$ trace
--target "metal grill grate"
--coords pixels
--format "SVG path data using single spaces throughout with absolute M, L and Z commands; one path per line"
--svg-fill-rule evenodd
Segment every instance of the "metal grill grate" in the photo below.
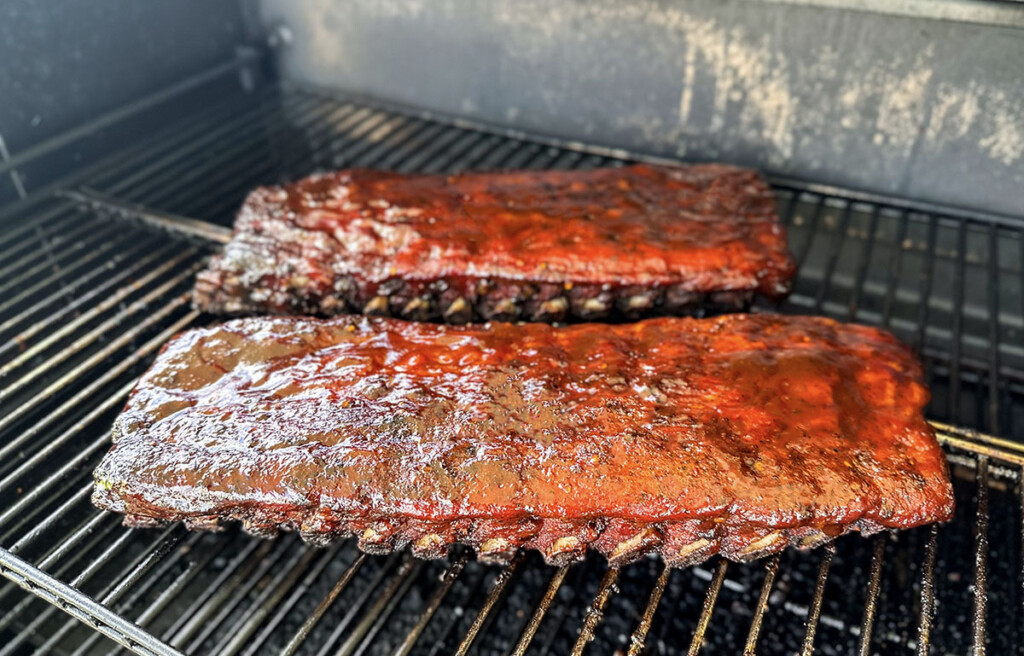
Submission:
M 854 536 L 813 552 L 788 552 L 745 566 L 718 560 L 688 570 L 666 571 L 653 559 L 613 571 L 598 556 L 564 569 L 546 568 L 531 554 L 504 568 L 483 567 L 461 552 L 445 563 L 366 557 L 349 542 L 322 551 L 305 547 L 294 535 L 263 542 L 232 530 L 219 534 L 190 534 L 180 527 L 131 531 L 89 505 L 91 471 L 108 446 L 109 424 L 136 379 L 168 335 L 206 320 L 189 309 L 186 295 L 193 275 L 210 246 L 111 219 L 109 211 L 40 193 L 0 212 L 0 570 L 10 581 L 0 584 L 0 654 L 101 654 L 127 647 L 140 653 L 477 654 L 718 653 L 1024 653 L 1024 566 L 1021 475 L 1024 447 L 947 428 L 941 431 L 956 472 L 957 518 L 948 525 L 865 539 Z M 931 417 L 1024 441 L 1024 302 L 1022 292 L 1023 222 L 777 180 L 780 207 L 802 266 L 788 310 L 888 326 L 923 353 L 934 390 Z M 259 184 L 296 178 L 318 169 L 356 165 L 415 171 L 509 168 L 576 168 L 617 165 L 629 158 L 622 153 L 558 147 L 524 137 L 450 125 L 357 101 L 290 87 L 265 90 L 184 116 L 131 147 L 90 165 L 60 184 L 88 187 L 120 201 L 227 225 L 246 190 Z

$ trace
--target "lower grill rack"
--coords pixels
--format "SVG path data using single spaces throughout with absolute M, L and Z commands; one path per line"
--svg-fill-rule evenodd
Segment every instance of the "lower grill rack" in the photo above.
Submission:
M 440 122 L 354 100 L 291 87 L 269 88 L 182 116 L 140 141 L 51 186 L 94 189 L 91 202 L 41 191 L 0 212 L 0 574 L 0 655 L 141 653 L 288 654 L 906 654 L 1024 653 L 1024 496 L 1021 485 L 1024 460 L 1023 222 L 783 180 L 774 180 L 794 252 L 802 263 L 794 294 L 784 310 L 887 326 L 922 352 L 935 396 L 930 407 L 955 473 L 958 515 L 947 525 L 865 538 L 851 535 L 815 552 L 788 551 L 761 562 L 739 565 L 716 559 L 688 570 L 667 570 L 653 558 L 616 570 L 596 555 L 566 568 L 545 567 L 536 555 L 522 554 L 509 567 L 485 567 L 460 550 L 446 561 L 420 562 L 402 554 L 374 558 L 358 552 L 353 541 L 313 550 L 294 536 L 258 541 L 233 528 L 218 534 L 192 534 L 178 526 L 132 531 L 90 505 L 91 471 L 109 445 L 109 427 L 132 385 L 170 334 L 210 321 L 189 309 L 188 294 L 193 275 L 214 247 L 208 241 L 169 236 L 150 219 L 173 214 L 226 224 L 247 190 L 259 184 L 297 178 L 319 168 L 359 165 L 410 171 L 615 166 L 629 159 L 627 153 L 569 148 Z M 142 223 L 118 220 L 117 203 L 140 204 Z M 971 426 L 1004 440 L 952 426 Z

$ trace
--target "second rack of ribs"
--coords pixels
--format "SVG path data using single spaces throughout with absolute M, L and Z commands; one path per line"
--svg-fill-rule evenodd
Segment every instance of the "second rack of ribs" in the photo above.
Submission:
M 953 500 L 943 454 L 921 412 L 928 396 L 918 363 L 906 348 L 885 332 L 819 318 L 732 315 L 713 319 L 657 319 L 622 325 L 493 324 L 458 327 L 370 318 L 253 318 L 188 332 L 171 341 L 136 388 L 114 428 L 115 445 L 97 469 L 94 501 L 102 508 L 126 513 L 130 524 L 183 520 L 192 528 L 214 528 L 224 518 L 242 519 L 247 530 L 261 535 L 289 528 L 318 543 L 354 533 L 365 551 L 383 552 L 410 544 L 420 556 L 441 556 L 451 543 L 469 543 L 484 560 L 502 560 L 521 547 L 539 549 L 553 564 L 575 560 L 590 546 L 618 564 L 654 551 L 672 565 L 686 565 L 719 552 L 732 559 L 748 559 L 792 545 L 813 546 L 850 530 L 905 528 L 949 518 Z
M 788 293 L 794 269 L 771 190 L 756 172 L 722 165 L 701 165 L 675 168 L 640 165 L 617 169 L 462 174 L 457 176 L 407 175 L 365 170 L 349 170 L 315 176 L 289 186 L 261 188 L 251 194 L 240 211 L 232 240 L 196 280 L 196 307 L 217 314 L 365 314 L 460 323 L 475 320 L 591 320 L 745 309 L 755 300 L 777 301 Z

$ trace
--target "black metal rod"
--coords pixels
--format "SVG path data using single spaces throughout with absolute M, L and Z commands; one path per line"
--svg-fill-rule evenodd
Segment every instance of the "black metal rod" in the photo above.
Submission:
M 407 656 L 411 651 L 435 614 L 454 583 L 461 573 L 469 559 L 469 552 L 464 552 L 454 560 L 442 576 L 440 584 L 435 590 L 415 624 L 403 641 L 393 652 L 393 656 Z
M 989 367 L 988 401 L 989 419 L 988 431 L 999 435 L 1001 426 L 1000 389 L 1000 380 L 999 376 L 1000 360 L 999 347 L 1001 343 L 1000 315 L 999 252 L 998 238 L 999 234 L 997 226 L 990 226 L 988 233 L 988 307 L 989 349 L 988 353 Z M 1024 260 L 1021 265 L 1024 269 Z
M 705 596 L 701 614 L 694 632 L 688 651 L 688 656 L 697 656 L 700 652 L 703 645 L 704 638 L 712 616 L 718 596 L 724 582 L 729 562 L 725 558 L 720 558 Z
M 239 652 L 249 639 L 262 628 L 272 631 L 277 624 L 265 621 L 274 608 L 282 608 L 286 611 L 298 601 L 297 597 L 290 600 L 292 604 L 281 605 L 288 592 L 297 587 L 303 592 L 300 579 L 319 576 L 325 569 L 339 549 L 341 545 L 337 544 L 325 552 L 315 549 L 301 549 L 296 552 L 301 555 L 293 567 L 284 569 L 278 573 L 260 593 L 240 619 L 235 621 L 232 629 L 210 653 L 232 656 Z M 264 635 L 262 631 L 259 637 L 265 641 L 269 634 Z M 254 652 L 247 649 L 245 653 L 250 654 Z
M 552 604 L 559 589 L 570 567 L 564 566 L 556 570 L 549 583 L 544 594 L 536 606 L 531 617 L 512 652 L 512 656 L 523 656 L 526 652 L 547 612 Z
M 961 362 L 960 358 L 963 346 L 963 312 L 965 289 L 965 276 L 967 243 L 966 222 L 960 222 L 957 226 L 957 251 L 954 271 L 953 290 L 953 310 L 951 318 L 950 359 L 950 372 L 948 416 L 951 422 L 957 423 L 960 410 L 961 378 L 960 380 Z M 990 285 L 995 287 L 995 280 Z
M 777 553 L 767 561 L 765 568 L 766 572 L 752 622 L 744 648 L 744 656 L 753 656 L 756 652 L 757 643 L 775 579 L 779 569 L 780 557 Z
M 183 94 L 208 84 L 252 62 L 235 58 L 196 75 L 186 78 L 172 85 L 104 114 L 76 127 L 65 131 L 17 154 L 7 161 L 0 164 L 0 173 L 5 173 L 32 160 L 63 147 L 122 121 L 141 112 L 157 106 Z
M 303 625 L 281 652 L 281 656 L 293 656 L 323 616 L 327 612 L 344 589 L 348 586 L 352 579 L 369 557 L 364 553 L 360 553 L 354 561 L 345 571 L 323 600 L 319 603 L 315 610 L 309 615 Z
M 199 596 L 190 602 L 188 606 L 168 629 L 162 633 L 162 639 L 175 646 L 180 646 L 190 639 L 200 627 L 209 626 L 215 623 L 209 620 L 224 612 L 224 603 L 233 600 L 236 604 L 244 593 L 235 594 L 243 583 L 259 581 L 263 576 L 256 569 L 261 566 L 268 569 L 285 553 L 288 540 L 249 540 L 248 545 L 211 583 Z
M 874 547 L 870 569 L 870 575 L 868 583 L 857 651 L 860 656 L 869 656 L 874 623 L 876 617 L 880 586 L 887 536 L 883 534 L 874 538 Z
M 620 571 L 618 567 L 610 567 L 602 578 L 597 592 L 593 601 L 587 611 L 581 631 L 572 651 L 572 656 L 582 656 L 587 645 L 593 640 L 595 631 L 603 616 L 604 609 L 614 590 L 615 583 L 618 579 Z
M 466 656 L 475 640 L 485 625 L 493 610 L 501 599 L 515 572 L 521 563 L 522 555 L 520 551 L 509 565 L 503 568 L 495 580 L 482 606 L 456 651 L 454 656 Z
M 925 551 L 925 556 L 922 568 L 921 599 L 921 612 L 919 628 L 917 638 L 916 652 L 917 656 L 928 656 L 931 639 L 931 629 L 935 608 L 935 588 L 934 573 L 937 550 L 939 526 L 933 523 L 929 530 L 929 536 Z
M 337 542 L 326 553 L 309 571 L 300 583 L 294 588 L 286 601 L 272 605 L 273 615 L 262 622 L 262 628 L 256 638 L 249 643 L 244 653 L 248 655 L 257 654 L 272 634 L 285 618 L 298 603 L 309 589 L 321 576 L 342 549 L 343 543 Z
M 664 566 L 649 596 L 641 621 L 630 637 L 628 656 L 639 656 L 644 648 L 647 636 L 664 592 L 668 584 L 673 571 L 670 567 Z
M 816 632 L 819 622 L 825 589 L 831 563 L 835 555 L 835 543 L 829 543 L 825 548 L 819 568 L 812 602 L 809 608 L 805 629 L 805 636 L 801 652 L 801 656 L 811 656 L 813 652 Z
M 379 591 L 384 583 L 400 565 L 411 567 L 408 554 L 400 554 L 396 552 L 392 552 L 379 567 L 371 580 L 361 591 L 349 606 L 342 618 L 335 623 L 334 628 L 324 643 L 317 652 L 317 656 L 326 656 L 333 651 L 334 646 L 359 614 L 363 611 L 373 595 Z
M 403 597 L 422 568 L 423 562 L 406 556 L 398 572 L 353 630 L 337 652 L 337 656 L 359 656 L 394 611 L 398 603 Z
M 829 244 L 823 276 L 815 297 L 814 307 L 816 313 L 821 313 L 832 288 L 832 282 L 847 234 L 852 214 L 852 203 L 846 202 L 842 210 L 836 232 L 832 237 Z
M 935 259 L 937 235 L 937 218 L 930 214 L 927 218 L 927 247 L 922 270 L 919 275 L 919 298 L 916 336 L 913 346 L 920 352 L 926 347 L 926 331 L 928 324 L 932 286 L 932 276 Z
M 15 581 L 31 592 L 75 615 L 120 644 L 139 650 L 143 648 L 154 654 L 162 656 L 184 656 L 179 652 L 72 587 L 51 577 L 0 548 L 0 574 Z
M 852 320 L 856 319 L 872 257 L 875 244 L 878 239 L 878 229 L 880 221 L 880 206 L 874 206 L 871 211 L 865 244 L 856 271 L 855 278 L 847 311 L 848 317 Z M 898 242 L 895 250 L 899 250 Z
M 975 529 L 974 576 L 974 599 L 972 623 L 973 627 L 973 639 L 972 652 L 973 656 L 984 656 L 987 650 L 986 630 L 987 616 L 988 540 L 989 510 L 989 461 L 987 456 L 979 456 L 977 467 L 977 504 Z
M 888 269 L 888 277 L 881 318 L 882 325 L 887 327 L 891 325 L 895 302 L 901 276 L 905 249 L 903 245 L 907 237 L 909 226 L 909 217 L 907 211 L 900 212 L 897 233 L 890 258 Z M 927 302 L 927 298 L 922 298 L 922 302 Z

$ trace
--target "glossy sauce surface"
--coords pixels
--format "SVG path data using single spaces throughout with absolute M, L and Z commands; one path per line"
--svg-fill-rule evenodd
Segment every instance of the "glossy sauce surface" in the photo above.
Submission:
M 356 169 L 313 176 L 289 186 L 258 189 L 251 194 L 239 214 L 232 240 L 201 277 L 200 304 L 221 307 L 218 294 L 243 299 L 248 306 L 278 312 L 325 305 L 321 301 L 354 286 L 348 300 L 359 307 L 397 282 L 412 286 L 415 294 L 438 294 L 432 284 L 473 301 L 481 284 L 527 283 L 625 288 L 674 288 L 680 293 L 747 291 L 775 300 L 787 295 L 795 268 L 776 212 L 773 192 L 756 172 L 723 165 L 709 164 L 674 168 L 643 165 L 585 171 L 470 173 L 455 176 L 411 175 Z
M 97 470 L 97 504 L 142 516 L 171 519 L 220 514 L 315 517 L 330 529 L 355 519 L 406 519 L 430 522 L 497 521 L 507 535 L 518 519 L 629 521 L 630 527 L 689 519 L 722 521 L 727 530 L 811 526 L 838 534 L 859 520 L 872 527 L 909 527 L 950 517 L 952 494 L 943 454 L 921 412 L 928 398 L 919 364 L 909 350 L 883 331 L 810 317 L 735 315 L 711 319 L 656 319 L 623 325 L 498 324 L 457 327 L 379 319 L 253 318 L 184 333 L 170 342 L 136 388 L 115 427 L 116 444 Z

